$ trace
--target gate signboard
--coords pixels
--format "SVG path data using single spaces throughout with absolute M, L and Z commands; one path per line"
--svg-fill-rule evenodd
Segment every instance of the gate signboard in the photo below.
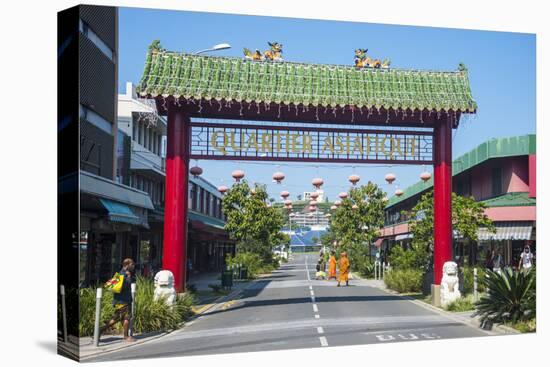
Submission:
M 432 144 L 433 135 L 431 131 L 345 129 L 278 126 L 221 124 L 192 122 L 191 127 L 191 135 L 190 158 L 194 159 L 290 161 L 381 163 L 396 163 L 429 164 L 433 162 Z

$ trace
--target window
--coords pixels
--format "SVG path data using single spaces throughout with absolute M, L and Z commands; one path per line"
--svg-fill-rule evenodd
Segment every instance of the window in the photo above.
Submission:
M 114 61 L 114 53 L 106 43 L 89 27 L 89 25 L 80 19 L 79 24 L 79 29 L 81 33 L 85 36 L 106 56 L 112 61 Z
M 494 167 L 492 170 L 492 196 L 497 196 L 502 194 L 502 168 L 500 167 Z
M 84 119 L 93 125 L 106 132 L 112 135 L 113 131 L 112 130 L 112 123 L 102 117 L 101 116 L 85 106 L 81 104 L 80 107 L 80 118 Z

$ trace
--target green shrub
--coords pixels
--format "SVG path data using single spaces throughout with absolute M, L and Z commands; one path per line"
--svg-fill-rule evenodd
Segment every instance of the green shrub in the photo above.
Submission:
M 250 279 L 254 278 L 260 273 L 264 271 L 265 267 L 273 264 L 264 264 L 260 256 L 256 254 L 249 252 L 241 252 L 232 257 L 228 256 L 227 261 L 227 266 L 236 266 L 240 265 L 247 268 L 247 277 Z
M 356 260 L 351 264 L 352 270 L 357 271 L 360 275 L 368 278 L 370 277 L 374 277 L 374 264 L 370 259 L 369 257 L 365 256 L 360 256 L 353 260 Z
M 423 273 L 421 270 L 411 269 L 393 269 L 386 272 L 384 276 L 384 281 L 387 287 L 401 293 L 410 292 L 420 292 L 422 289 L 422 283 Z
M 486 288 L 486 293 L 476 304 L 476 315 L 480 315 L 481 321 L 504 322 L 510 322 L 515 323 L 519 321 L 529 320 L 536 317 L 536 275 L 535 270 L 514 272 L 512 269 L 504 269 L 500 273 L 487 271 L 485 276 L 479 279 Z
M 473 267 L 463 267 L 461 270 L 464 276 L 464 293 L 467 294 L 473 293 L 474 273 Z M 478 292 L 485 292 L 485 288 L 484 284 L 479 279 L 484 278 L 485 274 L 485 269 L 480 267 L 477 268 L 478 280 Z
M 177 328 L 179 324 L 188 318 L 193 314 L 191 307 L 194 303 L 194 299 L 191 293 L 185 293 L 178 296 L 174 307 L 167 306 L 163 300 L 154 301 L 154 289 L 153 280 L 139 277 L 137 277 L 136 292 L 135 314 L 133 324 L 135 333 L 140 333 L 171 330 Z M 79 330 L 80 336 L 93 336 L 95 314 L 96 288 L 84 288 L 80 290 L 80 311 Z M 103 292 L 101 315 L 101 326 L 105 325 L 114 315 L 114 308 L 112 304 L 113 296 L 112 292 L 108 291 Z M 118 323 L 114 326 L 119 333 L 121 330 L 121 324 Z
M 461 297 L 451 302 L 444 307 L 447 311 L 456 312 L 461 312 L 473 310 L 475 309 L 473 295 L 466 295 L 468 296 Z
M 427 248 L 425 244 L 422 244 L 413 242 L 409 249 L 404 249 L 400 246 L 393 246 L 390 253 L 390 258 L 392 267 L 396 269 L 425 269 L 429 259 L 429 253 L 427 252 Z

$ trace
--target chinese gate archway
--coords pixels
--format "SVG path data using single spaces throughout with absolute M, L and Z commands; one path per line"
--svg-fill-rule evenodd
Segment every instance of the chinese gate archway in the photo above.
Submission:
M 139 89 L 141 97 L 155 99 L 159 113 L 168 116 L 163 268 L 174 272 L 177 291 L 185 289 L 185 281 L 189 159 L 210 159 L 368 163 L 381 162 L 400 164 L 434 164 L 434 283 L 436 292 L 442 279 L 442 265 L 452 257 L 451 193 L 452 129 L 457 128 L 462 114 L 475 113 L 477 106 L 471 95 L 467 71 L 461 63 L 458 71 L 446 72 L 393 69 L 359 69 L 347 66 L 282 62 L 259 62 L 237 58 L 202 56 L 165 51 L 157 43 L 150 47 Z M 192 118 L 227 120 L 242 120 L 242 124 L 219 122 L 195 122 Z M 293 123 L 281 126 L 278 122 Z

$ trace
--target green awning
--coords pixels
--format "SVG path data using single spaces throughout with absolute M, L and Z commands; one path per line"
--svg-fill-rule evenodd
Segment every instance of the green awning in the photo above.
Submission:
M 109 221 L 126 223 L 136 225 L 142 224 L 142 219 L 135 215 L 132 211 L 128 205 L 110 200 L 109 199 L 99 198 L 100 202 L 105 208 L 108 212 Z
M 425 70 L 356 68 L 352 66 L 287 62 L 261 62 L 232 57 L 199 56 L 185 53 L 171 52 L 151 46 L 146 57 L 145 65 L 138 91 L 142 96 L 163 97 L 173 96 L 177 98 L 215 100 L 230 100 L 238 102 L 333 107 L 354 106 L 360 108 L 430 110 L 458 111 L 464 113 L 475 113 L 477 106 L 471 94 L 469 79 L 466 67 L 461 67 L 455 71 L 429 71 Z

